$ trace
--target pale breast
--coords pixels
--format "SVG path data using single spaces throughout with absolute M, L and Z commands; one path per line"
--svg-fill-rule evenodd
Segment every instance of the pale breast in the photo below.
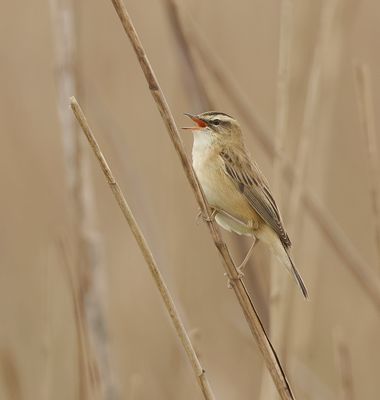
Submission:
M 194 132 L 194 141 L 192 153 L 193 166 L 203 190 L 210 205 L 216 206 L 220 205 L 220 190 L 219 186 L 221 167 L 218 162 L 214 146 L 212 146 L 212 139 L 210 135 L 201 131 Z
M 214 207 L 224 210 L 238 219 L 247 223 L 253 220 L 255 221 L 259 219 L 256 213 L 251 207 L 246 199 L 224 172 L 223 161 L 219 155 L 219 151 L 213 146 L 208 134 L 199 132 L 194 134 L 194 142 L 192 155 L 193 161 L 193 166 L 209 204 Z M 234 226 L 230 228 L 235 231 Z

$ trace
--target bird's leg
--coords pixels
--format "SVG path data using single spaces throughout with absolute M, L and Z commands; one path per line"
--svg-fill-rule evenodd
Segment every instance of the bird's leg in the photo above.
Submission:
M 257 243 L 257 240 L 255 236 L 251 246 L 242 263 L 237 267 L 236 268 L 238 272 L 238 279 L 242 279 L 244 276 L 243 270 L 245 267 L 251 256 L 256 243 Z M 233 285 L 232 281 L 236 279 L 229 278 L 227 273 L 223 273 L 225 274 L 223 275 L 227 277 L 227 288 L 231 289 Z
M 215 219 L 215 217 L 218 212 L 219 211 L 215 208 L 211 208 L 211 213 L 210 217 L 205 216 L 202 212 L 202 210 L 199 210 L 197 215 L 196 217 L 196 221 L 197 225 L 201 222 L 201 218 L 204 221 L 209 222 L 213 222 Z
M 238 273 L 240 278 L 244 277 L 243 269 L 244 269 L 250 258 L 252 254 L 254 248 L 257 241 L 256 237 L 255 236 L 251 246 L 242 262 L 237 268 Z

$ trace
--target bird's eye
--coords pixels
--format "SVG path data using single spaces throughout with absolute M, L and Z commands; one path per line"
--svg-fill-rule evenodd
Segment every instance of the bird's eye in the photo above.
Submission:
M 220 124 L 220 120 L 216 119 L 212 121 L 212 124 L 215 125 L 219 125 Z

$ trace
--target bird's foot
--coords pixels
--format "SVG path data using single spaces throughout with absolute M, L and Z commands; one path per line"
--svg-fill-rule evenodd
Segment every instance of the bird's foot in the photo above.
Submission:
M 243 270 L 245 266 L 245 265 L 246 264 L 242 265 L 236 268 L 238 272 L 238 279 L 242 279 L 244 276 Z
M 214 222 L 216 214 L 217 214 L 218 211 L 219 210 L 211 208 L 212 211 L 210 216 L 205 216 L 202 211 L 203 210 L 199 210 L 197 215 L 196 218 L 196 224 L 199 225 L 202 221 L 207 222 Z
M 237 267 L 236 268 L 236 269 L 238 273 L 238 279 L 242 279 L 245 275 L 243 271 L 247 264 L 248 259 L 246 256 L 246 259 Z
M 242 279 L 244 277 L 244 273 L 242 273 L 237 267 L 238 272 L 238 276 L 235 280 L 235 278 L 230 278 L 227 273 L 223 273 L 225 274 L 223 275 L 227 277 L 227 287 L 228 289 L 232 289 L 233 287 L 233 283 L 234 281 Z

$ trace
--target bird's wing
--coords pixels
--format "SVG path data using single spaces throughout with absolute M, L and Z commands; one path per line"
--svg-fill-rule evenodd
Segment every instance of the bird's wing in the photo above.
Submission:
M 244 195 L 251 206 L 262 218 L 277 234 L 285 248 L 291 247 L 291 242 L 283 226 L 279 210 L 269 188 L 267 181 L 257 165 L 251 162 L 246 154 L 242 152 L 238 153 L 227 150 L 220 151 L 220 156 L 223 161 L 224 166 L 224 170 L 227 175 L 235 184 L 238 189 Z

